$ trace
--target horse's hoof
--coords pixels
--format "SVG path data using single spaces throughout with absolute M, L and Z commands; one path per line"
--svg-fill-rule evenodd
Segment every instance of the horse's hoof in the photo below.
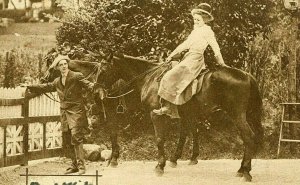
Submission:
M 118 164 L 117 160 L 111 160 L 110 162 L 110 166 L 114 168 L 115 168 L 119 165 Z
M 198 164 L 198 160 L 196 159 L 194 160 L 189 160 L 191 161 L 187 164 L 190 165 L 194 165 Z
M 173 168 L 176 168 L 177 166 L 177 162 L 174 162 L 170 161 L 169 166 Z
M 237 172 L 236 175 L 236 177 L 243 177 L 243 173 L 239 172 Z
M 252 176 L 248 173 L 244 173 L 243 176 L 243 181 L 247 182 L 251 182 L 252 180 Z
M 164 174 L 164 170 L 162 169 L 157 165 L 155 168 L 155 170 L 156 176 L 160 177 Z

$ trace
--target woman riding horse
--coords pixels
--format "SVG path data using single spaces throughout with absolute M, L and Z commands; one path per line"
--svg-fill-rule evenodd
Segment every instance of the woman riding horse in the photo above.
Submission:
M 162 101 L 164 106 L 159 109 L 152 110 L 153 112 L 159 115 L 165 114 L 173 118 L 179 118 L 178 110 L 176 105 L 181 105 L 187 102 L 189 99 L 182 95 L 182 92 L 193 82 L 205 67 L 204 58 L 204 52 L 208 45 L 210 45 L 215 55 L 218 65 L 226 66 L 223 60 L 221 52 L 213 31 L 212 31 L 211 27 L 206 24 L 207 23 L 214 20 L 213 16 L 211 14 L 211 6 L 206 3 L 200 3 L 197 9 L 193 9 L 191 12 L 194 22 L 194 29 L 185 41 L 176 48 L 170 55 L 167 59 L 167 62 L 171 61 L 173 57 L 175 57 L 186 50 L 188 50 L 184 55 L 182 61 L 164 75 L 161 81 L 159 89 L 158 94 L 164 101 Z
M 167 126 L 168 116 L 160 116 L 167 114 L 177 118 L 180 113 L 182 129 L 180 131 L 180 136 L 175 155 L 171 157 L 170 162 L 176 166 L 177 160 L 180 158 L 187 135 L 188 127 L 193 132 L 193 153 L 190 160 L 192 164 L 196 164 L 199 153 L 198 134 L 198 121 L 204 122 L 207 120 L 213 125 L 221 125 L 227 128 L 233 126 L 237 128 L 244 144 L 244 154 L 240 168 L 236 174 L 241 177 L 250 182 L 252 178 L 250 174 L 251 168 L 251 161 L 257 152 L 263 141 L 263 127 L 261 123 L 262 107 L 262 102 L 257 84 L 253 76 L 243 71 L 234 68 L 226 67 L 221 67 L 214 71 L 210 71 L 201 77 L 203 81 L 200 89 L 190 94 L 190 86 L 194 84 L 193 81 L 200 73 L 204 66 L 203 52 L 208 45 L 212 46 L 219 65 L 226 66 L 223 59 L 211 28 L 205 24 L 213 19 L 210 13 L 206 8 L 210 9 L 209 4 L 200 4 L 200 8 L 192 10 L 192 14 L 195 20 L 195 27 L 188 39 L 173 52 L 168 59 L 174 58 L 176 54 L 186 49 L 190 50 L 184 56 L 183 61 L 175 67 L 163 77 L 160 86 L 158 82 L 162 74 L 168 69 L 167 65 L 156 64 L 152 62 L 143 60 L 138 60 L 134 57 L 124 55 L 110 56 L 105 60 L 99 63 L 103 69 L 99 74 L 97 81 L 103 83 L 105 87 L 110 87 L 112 83 L 121 78 L 128 82 L 126 87 L 134 88 L 139 95 L 142 106 L 149 111 L 154 127 L 158 152 L 158 163 L 155 169 L 156 175 L 163 175 L 166 162 L 166 158 L 164 147 L 168 130 Z M 186 94 L 188 91 L 189 99 L 182 99 L 181 93 Z M 164 99 L 164 108 L 160 104 L 160 99 Z M 169 86 L 165 93 L 165 86 Z M 177 84 L 180 90 L 177 90 Z

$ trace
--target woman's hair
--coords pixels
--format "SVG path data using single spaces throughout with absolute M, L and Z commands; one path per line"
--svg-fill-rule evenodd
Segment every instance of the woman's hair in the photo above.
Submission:
M 205 14 L 201 13 L 203 14 L 200 14 L 202 17 L 205 23 L 209 22 L 210 20 L 211 22 L 211 17 L 209 15 Z

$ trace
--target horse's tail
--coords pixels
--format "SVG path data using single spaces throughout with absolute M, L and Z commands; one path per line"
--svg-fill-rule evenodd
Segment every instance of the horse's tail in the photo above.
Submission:
M 255 141 L 259 149 L 262 148 L 263 144 L 264 130 L 261 122 L 262 116 L 262 99 L 260 95 L 258 86 L 256 81 L 253 76 L 250 75 L 250 86 L 251 84 L 250 95 L 249 104 L 247 110 L 247 114 L 246 118 L 248 123 L 249 123 L 255 134 Z

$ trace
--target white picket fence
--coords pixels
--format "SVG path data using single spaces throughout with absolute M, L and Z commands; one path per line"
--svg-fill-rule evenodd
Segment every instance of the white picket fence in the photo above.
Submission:
M 47 93 L 47 95 L 51 97 L 51 100 L 50 98 L 45 95 L 42 95 L 29 100 L 29 117 L 48 116 L 56 116 L 60 114 L 60 107 L 59 102 L 57 102 L 53 100 L 52 99 L 59 101 L 58 94 L 55 92 L 51 93 Z M 0 99 L 19 99 L 24 97 L 26 88 L 18 87 L 16 88 L 0 88 Z M 14 105 L 12 106 L 0 106 L 0 119 L 3 118 L 17 118 L 22 117 L 22 105 Z
M 55 116 L 60 115 L 60 107 L 59 98 L 56 92 L 54 93 L 47 93 L 48 97 L 46 95 L 42 95 L 29 100 L 29 117 L 48 116 Z M 49 98 L 50 96 L 51 98 L 51 99 Z M 54 101 L 55 100 L 57 101 Z
M 61 124 L 59 120 L 60 110 L 60 105 L 57 93 L 47 93 L 48 97 L 45 94 L 28 100 L 24 98 L 26 88 L 17 87 L 19 88 L 0 88 L 0 168 L 2 167 L 20 164 L 28 164 L 29 160 L 58 156 L 61 155 L 62 141 L 62 137 Z M 29 155 L 29 153 L 34 153 L 34 155 Z M 24 156 L 22 157 L 16 158 L 16 156 Z
M 11 106 L 0 106 L 0 118 L 17 118 L 22 117 L 21 112 L 22 114 L 22 105 L 15 105 Z M 0 99 L 16 99 L 23 98 L 24 96 L 25 88 L 17 87 L 19 88 L 0 88 Z

